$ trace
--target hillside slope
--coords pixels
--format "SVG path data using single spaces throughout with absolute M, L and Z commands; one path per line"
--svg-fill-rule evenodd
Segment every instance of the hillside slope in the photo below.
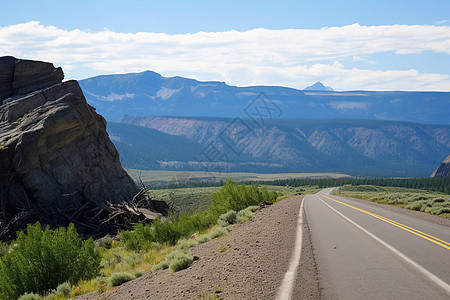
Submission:
M 182 136 L 171 135 L 154 129 L 120 123 L 108 122 L 107 126 L 107 130 L 111 139 L 119 152 L 122 164 L 128 168 L 137 169 L 158 169 L 171 166 L 181 168 L 177 161 L 185 162 L 190 160 L 202 150 L 203 146 Z
M 99 76 L 79 81 L 88 102 L 92 105 L 109 121 L 118 121 L 122 115 L 187 116 L 247 117 L 245 108 L 263 92 L 277 107 L 276 115 L 285 118 L 348 118 L 409 121 L 414 122 L 434 124 L 449 124 L 448 111 L 450 104 L 450 92 L 385 92 L 353 91 L 347 92 L 298 90 L 284 87 L 268 86 L 261 86 L 241 87 L 229 86 L 223 82 L 212 81 L 204 82 L 182 77 L 165 78 L 155 72 L 147 71 L 140 73 Z
M 432 174 L 431 177 L 450 177 L 450 154 L 439 166 Z
M 190 159 L 191 163 L 201 160 L 209 162 L 210 172 L 220 167 L 222 171 L 285 172 L 330 172 L 337 171 L 357 175 L 408 176 L 428 176 L 450 151 L 450 125 L 426 125 L 414 123 L 364 120 L 326 120 L 284 119 L 267 121 L 265 128 L 249 128 L 241 124 L 251 124 L 250 120 L 244 120 L 237 128 L 248 133 L 243 139 L 233 142 L 227 138 L 227 130 L 234 126 L 233 119 L 220 118 L 168 117 L 140 117 L 124 116 L 120 122 L 151 128 L 176 136 L 181 136 L 202 145 L 203 149 Z M 215 149 L 217 153 L 213 160 L 208 160 L 208 152 Z M 185 161 L 183 168 L 188 168 L 190 164 Z M 198 164 L 197 169 L 205 165 Z

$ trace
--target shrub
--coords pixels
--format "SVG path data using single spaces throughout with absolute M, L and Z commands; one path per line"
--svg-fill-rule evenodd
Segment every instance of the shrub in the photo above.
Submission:
M 436 211 L 435 214 L 438 215 L 445 213 L 450 213 L 450 207 L 442 207 Z
M 40 295 L 32 293 L 26 293 L 24 294 L 17 299 L 20 300 L 42 300 L 42 297 L 41 299 Z
M 102 247 L 106 249 L 111 249 L 111 248 L 113 244 L 113 239 L 109 236 L 108 235 L 102 238 L 97 240 L 96 243 L 98 247 Z
M 212 239 L 226 235 L 228 232 L 228 230 L 223 227 L 214 227 L 209 234 L 210 239 Z
M 173 272 L 189 267 L 192 263 L 193 261 L 193 257 L 185 252 L 185 251 L 180 250 L 176 250 L 166 255 L 165 260 L 152 267 L 152 271 L 156 271 L 158 270 L 170 268 Z
M 79 280 L 92 278 L 97 275 L 100 267 L 100 253 L 95 247 L 95 242 L 91 239 L 83 241 L 79 238 L 74 225 L 70 224 L 68 228 L 62 227 L 51 231 L 48 226 L 43 231 L 39 222 L 35 224 L 27 226 L 26 233 L 22 231 L 18 233 L 17 246 L 14 250 L 0 258 L 0 299 L 16 299 L 24 293 L 43 293 L 55 288 L 61 283 L 68 282 L 75 285 Z
M 174 272 L 184 269 L 190 266 L 193 262 L 193 258 L 191 255 L 184 253 L 177 253 L 177 255 L 172 258 L 169 262 L 169 268 Z
M 249 208 L 242 210 L 237 213 L 237 221 L 238 223 L 242 223 L 251 219 L 252 219 L 253 215 L 253 213 Z
M 264 188 L 259 188 L 255 185 L 247 186 L 245 184 L 237 185 L 232 178 L 229 178 L 220 190 L 220 191 L 213 194 L 212 203 L 208 210 L 208 213 L 218 216 L 230 210 L 238 211 L 248 207 L 258 205 L 264 201 L 275 202 L 281 194 L 274 191 L 269 192 Z
M 177 244 L 177 248 L 179 249 L 186 250 L 198 244 L 196 240 L 194 239 L 181 239 Z
M 258 206 L 250 206 L 246 209 L 248 209 L 252 212 L 257 212 L 255 211 L 259 210 L 260 207 Z
M 159 270 L 166 269 L 169 267 L 169 262 L 165 260 L 164 260 L 159 263 L 153 266 L 151 270 L 154 272 Z
M 108 283 L 109 287 L 112 287 L 120 285 L 124 283 L 133 279 L 134 279 L 134 276 L 132 274 L 126 273 L 113 273 L 109 278 Z
M 209 235 L 208 234 L 204 234 L 199 236 L 194 240 L 199 244 L 201 244 L 207 242 L 211 239 Z
M 139 251 L 140 250 L 149 248 L 153 239 L 153 232 L 151 226 L 146 224 L 139 224 L 135 226 L 133 231 L 120 231 L 119 235 L 124 243 L 127 250 Z
M 170 220 L 162 221 L 159 219 L 154 220 L 152 225 L 147 225 L 139 224 L 131 231 L 121 231 L 120 235 L 125 245 L 126 249 L 135 251 L 146 250 L 151 247 L 155 242 L 163 244 L 164 243 L 175 245 L 180 238 L 189 236 L 195 232 L 201 232 L 215 224 L 223 213 L 225 218 L 219 222 L 224 226 L 236 223 L 236 212 L 230 212 L 232 210 L 236 211 L 241 210 L 249 206 L 254 206 L 259 204 L 264 201 L 274 202 L 280 194 L 276 192 L 268 192 L 266 189 L 255 186 L 237 185 L 232 179 L 228 179 L 219 192 L 213 194 L 213 198 L 212 203 L 207 211 L 200 211 L 190 215 L 182 214 L 169 216 Z M 201 242 L 205 242 L 206 237 L 202 237 Z M 227 211 L 230 215 L 225 214 Z
M 224 227 L 229 226 L 227 225 L 235 224 L 237 221 L 237 215 L 235 211 L 233 210 L 231 210 L 226 213 L 219 216 L 218 221 L 219 226 Z
M 72 288 L 70 283 L 69 282 L 65 282 L 57 286 L 56 291 L 57 294 L 60 294 L 66 296 L 70 295 L 71 290 Z

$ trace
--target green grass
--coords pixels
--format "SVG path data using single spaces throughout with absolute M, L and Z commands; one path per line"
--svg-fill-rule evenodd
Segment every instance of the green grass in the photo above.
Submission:
M 413 210 L 420 211 L 440 216 L 446 218 L 450 218 L 450 195 L 437 192 L 431 192 L 422 190 L 397 187 L 393 187 L 360 185 L 356 186 L 348 185 L 344 185 L 337 190 L 334 194 L 343 196 L 357 198 L 379 203 L 391 205 Z

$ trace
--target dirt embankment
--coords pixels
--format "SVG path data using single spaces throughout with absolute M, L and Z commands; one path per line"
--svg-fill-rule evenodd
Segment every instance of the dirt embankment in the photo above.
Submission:
M 286 271 L 294 242 L 298 213 L 303 196 L 297 196 L 282 201 L 256 212 L 252 220 L 235 227 L 229 235 L 211 241 L 197 246 L 188 251 L 199 258 L 190 268 L 174 273 L 167 270 L 154 273 L 148 272 L 141 277 L 103 294 L 90 294 L 79 297 L 79 299 L 176 299 L 212 299 L 215 295 L 219 299 L 274 299 Z M 293 299 L 320 299 L 316 270 L 307 226 L 304 224 L 302 257 L 297 278 L 297 283 Z

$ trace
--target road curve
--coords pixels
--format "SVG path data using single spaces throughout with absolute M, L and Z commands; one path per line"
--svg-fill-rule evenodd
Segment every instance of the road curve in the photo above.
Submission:
M 323 299 L 450 299 L 450 228 L 396 212 L 344 197 L 330 195 L 332 189 L 325 189 L 315 195 L 306 196 L 304 202 L 304 213 L 310 229 L 319 276 L 319 283 Z

